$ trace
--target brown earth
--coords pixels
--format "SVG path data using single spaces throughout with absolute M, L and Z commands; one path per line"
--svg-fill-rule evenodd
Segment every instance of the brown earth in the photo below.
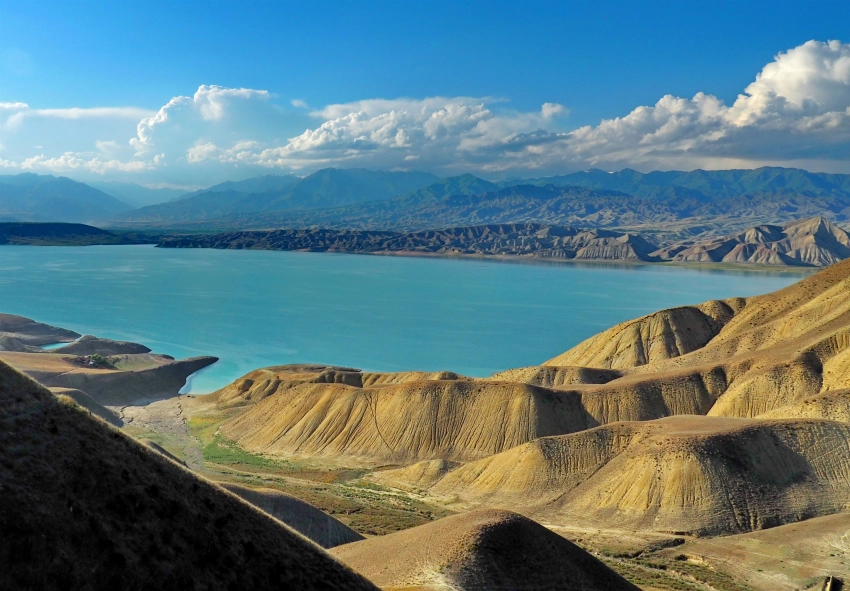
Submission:
M 65 404 L 30 379 L 0 363 L 0 451 L 0 565 L 0 587 L 8 589 L 282 589 L 375 589 L 371 584 L 328 556 L 320 547 L 246 503 L 139 444 L 72 404 Z
M 489 510 L 453 516 L 397 533 L 337 547 L 330 552 L 384 589 L 457 589 L 461 591 L 508 589 L 516 590 L 611 591 L 638 590 L 594 557 L 565 539 L 527 518 L 507 511 Z

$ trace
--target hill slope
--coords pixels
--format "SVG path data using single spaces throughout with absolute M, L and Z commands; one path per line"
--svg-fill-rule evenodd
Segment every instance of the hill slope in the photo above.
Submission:
M 431 488 L 433 493 L 512 507 L 536 507 L 532 513 L 546 519 L 576 523 L 587 522 L 615 527 L 711 535 L 751 531 L 845 510 L 850 489 L 850 424 L 827 421 L 798 420 L 768 421 L 703 417 L 673 417 L 660 420 L 634 423 L 617 423 L 570 435 L 543 438 L 450 471 Z
M 17 175 L 0 176 L 0 221 L 82 222 L 90 222 L 128 212 L 132 207 L 110 195 L 86 185 L 64 177 L 25 173 Z
M 576 397 L 524 384 L 473 381 L 466 379 L 433 379 L 421 374 L 361 374 L 357 372 L 337 372 L 293 373 L 287 368 L 271 368 L 255 372 L 216 394 L 221 402 L 255 401 L 254 405 L 221 426 L 221 433 L 247 450 L 257 453 L 291 454 L 373 461 L 409 462 L 434 458 L 472 459 L 492 454 L 544 435 L 571 432 L 587 428 L 589 424 Z
M 487 589 L 587 591 L 637 591 L 637 587 L 627 582 L 595 558 L 570 542 L 527 518 L 505 511 L 479 511 L 450 517 L 404 531 L 335 548 L 332 553 L 385 589 L 454 589 L 468 591 Z
M 31 380 L 0 364 L 0 419 L 6 427 L 0 431 L 3 460 L 0 464 L 0 562 L 0 587 L 20 589 L 145 589 L 149 588 L 214 589 L 375 589 L 372 585 L 326 555 L 318 546 L 234 497 L 139 444 L 72 405 L 64 404 Z

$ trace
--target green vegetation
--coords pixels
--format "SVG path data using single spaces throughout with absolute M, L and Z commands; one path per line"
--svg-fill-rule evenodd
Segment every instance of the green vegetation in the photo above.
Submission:
M 284 468 L 289 464 L 285 461 L 280 461 L 272 460 L 260 455 L 250 453 L 245 451 L 232 442 L 226 439 L 217 433 L 211 441 L 203 447 L 202 451 L 204 460 L 212 463 L 228 465 L 239 465 L 260 467 L 274 469 Z

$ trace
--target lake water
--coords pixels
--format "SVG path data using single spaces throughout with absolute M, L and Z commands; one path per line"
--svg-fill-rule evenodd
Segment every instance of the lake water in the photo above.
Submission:
M 87 334 L 142 343 L 157 351 L 178 357 L 214 355 L 222 360 L 192 377 L 184 392 L 209 392 L 260 366 L 311 361 L 378 371 L 449 370 L 472 376 L 485 376 L 507 368 L 539 364 L 596 333 L 622 321 L 663 308 L 721 298 L 754 295 L 779 289 L 804 277 L 800 272 L 726 271 L 657 266 L 504 263 L 495 261 L 262 251 L 235 251 L 203 249 L 160 249 L 149 246 L 48 247 L 0 246 L 0 312 L 22 315 Z

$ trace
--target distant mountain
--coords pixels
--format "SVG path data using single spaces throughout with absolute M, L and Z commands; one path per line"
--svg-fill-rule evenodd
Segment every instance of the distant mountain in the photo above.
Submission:
M 595 170 L 561 176 L 495 184 L 469 174 L 433 181 L 391 199 L 390 192 L 355 195 L 356 182 L 342 188 L 328 180 L 332 177 L 355 177 L 357 171 L 321 171 L 278 194 L 203 193 L 179 202 L 140 210 L 110 224 L 114 226 L 187 227 L 217 231 L 259 228 L 321 228 L 407 231 L 489 224 L 534 222 L 548 225 L 607 228 L 640 233 L 663 245 L 704 236 L 728 235 L 761 224 L 782 224 L 796 219 L 825 216 L 842 225 L 850 222 L 850 175 L 811 173 L 796 169 L 766 168 L 750 170 L 639 173 L 629 169 L 613 173 Z M 335 195 L 338 206 L 326 207 L 331 195 Z
M 162 203 L 176 199 L 187 194 L 187 191 L 179 189 L 163 188 L 153 189 L 141 185 L 130 183 L 124 183 L 113 181 L 99 181 L 86 183 L 90 186 L 100 190 L 136 208 Z
M 748 194 L 760 194 L 771 193 L 821 196 L 850 194 L 850 175 L 814 173 L 799 169 L 775 167 L 764 167 L 752 170 L 727 170 L 713 171 L 697 170 L 689 172 L 669 171 L 658 171 L 643 173 L 628 169 L 612 173 L 596 169 L 560 176 L 526 180 L 521 182 L 542 186 L 554 184 L 620 191 L 638 197 L 654 197 L 658 195 L 670 195 L 662 189 L 677 188 L 687 190 L 692 197 L 705 201 L 727 198 Z
M 23 173 L 24 174 L 0 176 L 0 221 L 27 221 L 90 222 L 117 215 L 129 211 L 132 207 L 116 198 L 90 186 L 64 177 Z
M 650 254 L 657 248 L 639 236 L 603 230 L 584 230 L 568 227 L 555 227 L 529 223 L 525 224 L 498 224 L 412 232 L 332 230 L 323 229 L 248 231 L 211 235 L 173 236 L 161 238 L 159 247 L 318 251 L 322 252 L 428 254 L 449 256 L 476 255 L 491 255 L 562 260 L 614 260 L 653 261 L 657 259 Z
M 323 169 L 303 179 L 295 177 L 260 177 L 244 181 L 224 183 L 169 203 L 146 207 L 117 218 L 116 221 L 142 223 L 190 222 L 214 219 L 231 215 L 273 211 L 313 209 L 350 205 L 372 200 L 383 200 L 417 190 L 438 180 L 433 174 L 419 172 L 399 172 L 373 171 L 362 169 Z
M 850 257 L 850 236 L 843 230 L 821 217 L 791 222 L 781 226 L 769 225 L 757 226 L 735 235 L 707 240 L 683 242 L 657 251 L 654 255 L 666 260 L 682 262 L 749 263 L 788 266 L 828 266 Z
M 282 191 L 298 183 L 303 178 L 291 174 L 289 175 L 265 175 L 251 178 L 240 181 L 228 181 L 185 195 L 187 197 L 208 192 L 234 192 L 247 194 L 256 193 L 264 193 L 276 191 Z

